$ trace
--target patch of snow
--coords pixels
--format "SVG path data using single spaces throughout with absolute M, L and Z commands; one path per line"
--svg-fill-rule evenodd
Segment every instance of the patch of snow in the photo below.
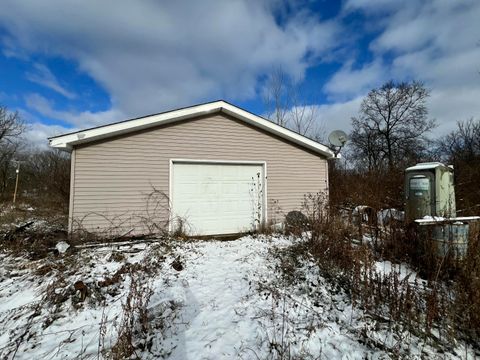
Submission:
M 427 162 L 425 163 L 419 163 L 414 166 L 410 167 L 409 167 L 404 171 L 408 171 L 425 170 L 434 169 L 438 167 L 446 167 L 450 168 L 450 167 L 442 163 L 438 162 Z
M 394 208 L 388 208 L 390 209 L 386 209 L 380 210 L 377 214 L 378 224 L 384 226 L 388 224 L 393 220 L 401 222 L 404 221 L 405 217 L 405 213 L 404 212 Z
M 14 279 L 8 279 L 1 282 L 0 293 L 2 294 L 0 304 L 0 313 L 8 311 L 13 311 L 26 305 L 31 303 L 36 300 L 37 294 L 35 287 L 28 287 L 24 288 L 18 284 L 18 282 Z
M 68 249 L 70 246 L 69 244 L 63 241 L 61 241 L 56 244 L 56 248 L 60 254 L 64 254 Z
M 421 225 L 430 225 L 438 223 L 443 223 L 445 222 L 452 223 L 461 222 L 459 223 L 468 222 L 472 222 L 480 220 L 480 216 L 476 216 L 456 217 L 449 217 L 447 218 L 443 217 L 426 215 L 421 219 L 416 219 L 415 222 Z
M 375 329 L 372 322 L 360 311 L 342 291 L 332 291 L 314 260 L 307 259 L 298 265 L 298 276 L 293 284 L 285 284 L 269 292 L 266 288 L 283 277 L 273 253 L 300 243 L 306 239 L 281 236 L 247 236 L 234 241 L 202 241 L 172 242 L 167 250 L 152 243 L 141 243 L 100 246 L 82 249 L 75 255 L 81 258 L 81 267 L 71 273 L 65 272 L 65 282 L 57 282 L 54 273 L 38 277 L 32 271 L 50 263 L 50 259 L 35 262 L 6 256 L 0 258 L 4 265 L 0 272 L 0 321 L 4 330 L 0 336 L 0 359 L 15 347 L 22 334 L 28 334 L 19 344 L 15 359 L 49 358 L 94 358 L 103 356 L 99 351 L 101 319 L 106 323 L 105 349 L 115 344 L 122 313 L 122 305 L 128 293 L 130 277 L 126 276 L 113 288 L 114 292 L 105 294 L 104 306 L 88 302 L 79 308 L 74 308 L 71 300 L 67 300 L 58 312 L 52 313 L 41 299 L 49 285 L 57 296 L 69 292 L 76 281 L 81 281 L 88 285 L 112 276 L 125 264 L 152 264 L 158 261 L 159 273 L 146 279 L 153 292 L 147 307 L 152 322 L 158 325 L 152 336 L 152 348 L 139 353 L 141 358 L 195 359 L 274 358 L 271 344 L 285 342 L 293 358 L 335 358 L 356 359 L 389 357 L 385 350 L 369 348 L 359 334 L 366 333 L 381 343 L 394 344 L 397 340 L 388 331 Z M 414 356 L 436 356 L 435 351 L 427 348 L 410 333 L 410 353 Z M 375 264 L 377 270 L 385 272 L 399 271 L 402 278 L 415 274 L 406 266 L 384 262 Z M 184 269 L 176 271 L 171 265 L 178 258 Z M 122 253 L 122 259 L 115 261 L 112 251 Z
M 418 278 L 420 280 L 421 280 L 418 276 L 416 272 L 413 270 L 405 263 L 395 264 L 387 260 L 388 261 L 379 261 L 375 262 L 374 266 L 375 270 L 384 275 L 389 275 L 394 272 L 398 274 L 398 278 L 400 281 L 404 280 L 408 275 L 409 281 L 413 281 Z
M 426 215 L 421 219 L 417 219 L 419 220 L 432 221 L 444 221 L 446 218 L 440 216 L 436 216 Z

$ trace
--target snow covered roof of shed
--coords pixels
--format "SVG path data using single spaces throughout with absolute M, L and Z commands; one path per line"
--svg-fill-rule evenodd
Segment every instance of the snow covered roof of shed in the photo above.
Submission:
M 427 162 L 423 163 L 419 163 L 414 166 L 407 168 L 406 171 L 410 171 L 425 170 L 434 169 L 440 167 L 445 167 L 451 169 L 453 169 L 451 167 L 439 162 Z
M 78 131 L 49 138 L 49 146 L 69 151 L 76 145 L 90 142 L 153 127 L 172 123 L 193 118 L 199 116 L 220 112 L 231 116 L 246 123 L 290 141 L 326 157 L 331 159 L 335 156 L 332 150 L 326 146 L 308 138 L 298 133 L 274 123 L 268 120 L 222 100 L 211 102 L 165 112 L 132 119 L 93 128 Z

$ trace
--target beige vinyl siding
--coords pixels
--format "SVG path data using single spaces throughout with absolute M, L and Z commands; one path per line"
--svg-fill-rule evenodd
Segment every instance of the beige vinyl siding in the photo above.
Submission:
M 153 187 L 167 195 L 169 191 L 170 159 L 245 161 L 265 161 L 267 168 L 267 210 L 269 219 L 283 217 L 282 213 L 300 208 L 304 194 L 325 191 L 327 187 L 327 161 L 318 155 L 270 134 L 222 114 L 218 114 L 194 119 L 143 131 L 75 148 L 74 167 L 71 205 L 74 228 L 80 224 L 88 230 L 102 231 L 120 227 L 122 232 L 134 227 L 136 233 L 146 231 L 140 218 L 145 218 L 146 200 Z M 274 201 L 278 202 L 281 213 L 275 211 Z M 158 211 L 154 217 L 160 216 Z

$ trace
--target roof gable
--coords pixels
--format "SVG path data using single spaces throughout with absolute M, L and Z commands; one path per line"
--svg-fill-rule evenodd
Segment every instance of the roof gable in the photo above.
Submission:
M 252 113 L 222 100 L 203 104 L 129 120 L 57 136 L 49 137 L 49 146 L 69 151 L 76 145 L 88 143 L 94 141 L 141 130 L 177 122 L 196 117 L 220 112 L 224 113 L 251 125 L 290 141 L 310 150 L 329 158 L 334 157 L 333 153 L 328 147 Z

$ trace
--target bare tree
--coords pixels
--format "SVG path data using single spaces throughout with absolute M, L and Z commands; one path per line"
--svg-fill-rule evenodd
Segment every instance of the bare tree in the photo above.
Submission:
M 20 147 L 20 143 L 15 142 L 10 143 L 8 142 L 4 144 L 0 144 L 0 191 L 3 196 L 9 184 L 10 175 L 14 176 L 12 172 L 13 168 L 13 161 L 17 154 Z
M 350 135 L 350 141 L 352 145 L 348 148 L 351 150 L 347 152 L 362 168 L 366 166 L 369 170 L 378 169 L 381 164 L 381 150 L 382 146 L 379 134 L 364 128 L 359 131 L 353 131 Z
M 288 79 L 285 73 L 281 69 L 276 68 L 269 77 L 266 88 L 266 92 L 264 96 L 264 102 L 266 106 L 268 114 L 267 115 L 271 121 L 281 126 L 287 126 L 287 115 L 290 104 L 290 90 L 288 84 Z
M 51 202 L 56 202 L 66 206 L 69 200 L 70 184 L 70 154 L 56 149 L 47 150 L 29 153 L 28 161 L 25 166 L 29 177 L 27 179 L 29 183 L 30 190 L 35 190 L 46 194 L 50 198 Z
M 476 120 L 472 118 L 466 121 L 461 121 L 457 122 L 457 129 L 444 136 L 437 140 L 436 144 L 440 154 L 444 156 L 446 161 L 454 161 L 458 160 L 469 161 L 477 159 L 480 157 L 480 120 Z
M 362 102 L 358 116 L 352 118 L 351 147 L 358 160 L 367 162 L 370 170 L 378 169 L 387 165 L 389 169 L 394 169 L 399 163 L 416 156 L 427 148 L 428 141 L 425 134 L 436 126 L 434 121 L 427 118 L 428 113 L 426 102 L 430 92 L 421 83 L 416 81 L 409 83 L 404 82 L 400 83 L 389 81 L 379 88 L 371 90 Z
M 17 112 L 10 112 L 5 106 L 0 106 L 0 188 L 1 195 L 4 195 L 8 185 L 9 176 L 12 165 L 12 161 L 20 148 L 20 137 L 25 130 L 25 125 Z
M 267 110 L 267 115 L 270 120 L 279 125 L 290 129 L 302 135 L 317 141 L 323 141 L 325 133 L 324 127 L 320 123 L 318 119 L 317 106 L 306 103 L 302 98 L 299 91 L 299 85 L 281 69 L 278 68 L 273 71 L 268 80 L 264 100 Z
M 302 102 L 297 92 L 293 92 L 291 95 L 293 105 L 288 114 L 288 122 L 287 126 L 294 131 L 300 134 L 311 138 L 317 141 L 322 141 L 324 136 L 324 127 L 319 123 L 317 107 L 313 105 L 308 105 Z
M 444 161 L 454 165 L 455 170 L 454 174 L 455 178 L 457 202 L 457 206 L 464 215 L 469 214 L 474 215 L 478 214 L 480 207 L 480 189 L 478 185 L 480 174 L 480 120 L 468 119 L 470 120 L 457 122 L 457 128 L 448 134 L 442 137 L 436 141 L 436 155 Z
M 12 143 L 17 141 L 19 136 L 25 131 L 25 125 L 19 116 L 18 112 L 10 112 L 5 106 L 0 106 L 0 145 L 7 143 Z

